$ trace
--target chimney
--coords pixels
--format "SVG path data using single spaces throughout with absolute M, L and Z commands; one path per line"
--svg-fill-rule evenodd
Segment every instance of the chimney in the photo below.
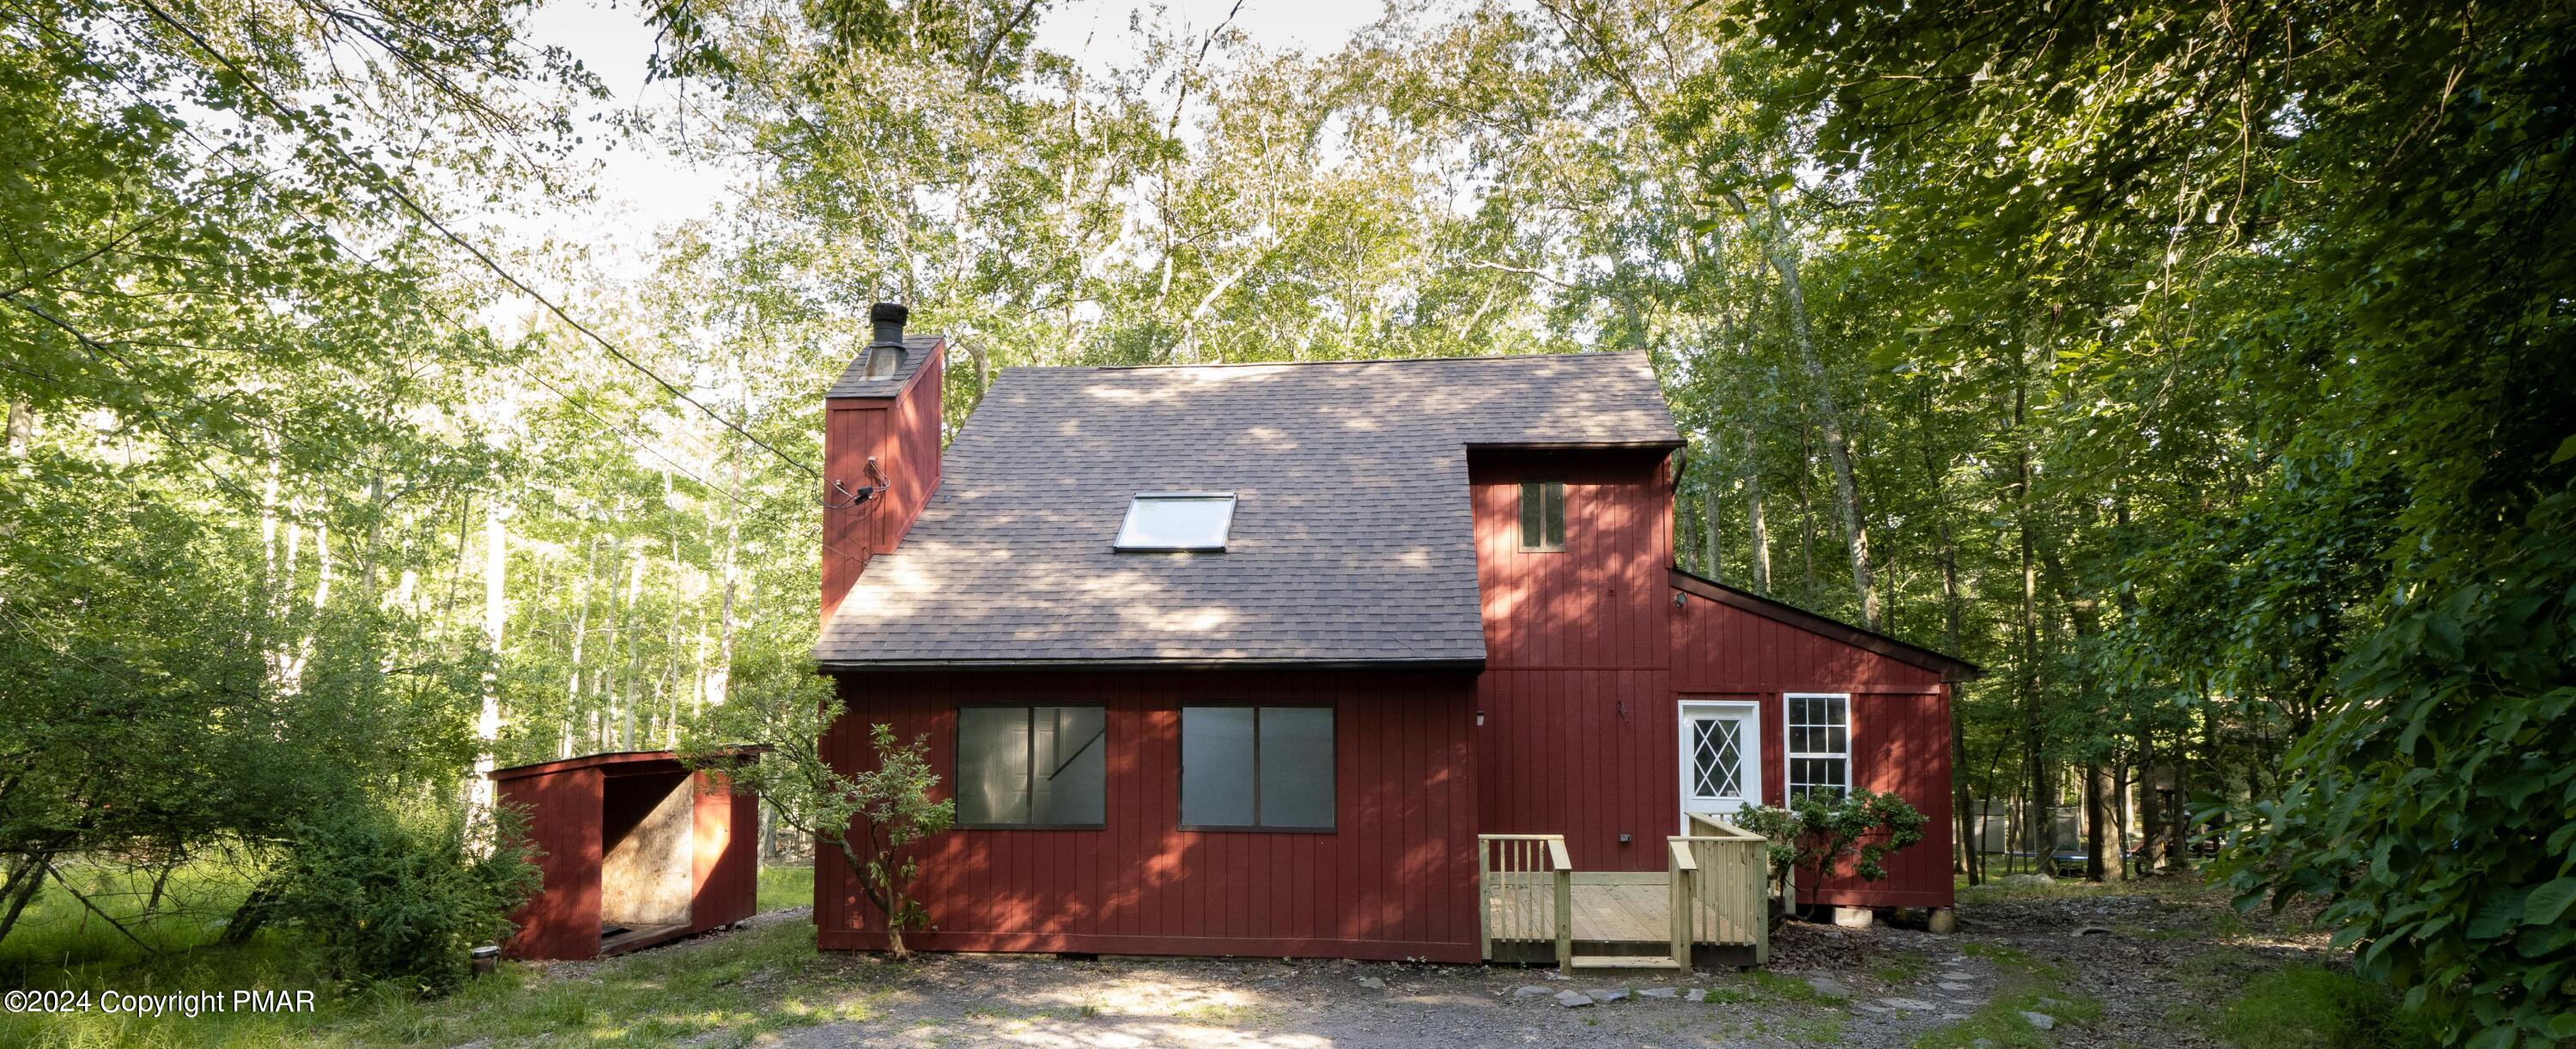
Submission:
M 826 394 L 821 616 L 826 623 L 872 557 L 895 549 L 938 484 L 940 466 L 944 340 L 936 336 L 905 338 L 906 306 L 882 302 L 871 307 L 872 340 L 850 363 Z

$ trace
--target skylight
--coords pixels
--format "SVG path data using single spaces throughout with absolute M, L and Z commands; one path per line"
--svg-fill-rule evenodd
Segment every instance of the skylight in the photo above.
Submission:
M 1230 492 L 1145 492 L 1135 496 L 1112 547 L 1122 552 L 1169 552 L 1173 551 L 1220 552 L 1226 549 L 1237 496 Z

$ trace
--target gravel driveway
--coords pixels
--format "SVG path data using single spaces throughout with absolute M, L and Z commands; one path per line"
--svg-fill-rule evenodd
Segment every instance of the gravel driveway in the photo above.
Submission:
M 1972 1045 L 1979 1010 L 2017 1026 L 2031 994 L 2046 1009 L 2059 993 L 2088 1002 L 2048 1032 L 2013 1030 L 2028 1045 L 2194 1044 L 2196 1035 L 2174 1017 L 2224 996 L 2243 969 L 2323 957 L 2323 937 L 2299 930 L 2295 914 L 2275 929 L 2236 921 L 2215 893 L 2171 885 L 2083 896 L 1962 903 L 1962 932 L 1943 936 L 1892 928 L 1850 931 L 1793 922 L 1776 937 L 1773 965 L 1759 972 L 1589 972 L 1566 980 L 1547 969 L 1316 961 L 929 955 L 900 966 L 854 956 L 850 983 L 868 1019 L 761 1033 L 748 1044 L 805 1047 L 857 1045 L 1208 1046 L 1601 1046 Z M 714 1045 L 741 1041 L 718 1031 Z

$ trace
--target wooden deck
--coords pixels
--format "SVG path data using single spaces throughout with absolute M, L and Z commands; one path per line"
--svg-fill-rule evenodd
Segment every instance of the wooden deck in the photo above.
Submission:
M 1582 872 L 1572 870 L 1558 835 L 1480 835 L 1481 950 L 1487 960 L 1516 962 L 1553 961 L 1568 968 L 1629 966 L 1661 954 L 1660 965 L 1681 968 L 1736 956 L 1758 966 L 1768 959 L 1768 919 L 1762 838 L 1710 819 L 1693 824 L 1705 834 L 1669 838 L 1670 866 L 1666 872 Z
M 1670 888 L 1665 874 L 1576 872 L 1572 877 L 1573 939 L 1582 944 L 1642 944 L 1666 947 L 1671 941 Z M 1713 907 L 1695 906 L 1693 940 L 1704 943 L 1752 943 L 1754 932 L 1720 916 Z M 1503 894 L 1492 894 L 1487 897 L 1488 927 L 1503 929 L 1509 907 Z M 1545 888 L 1534 885 L 1525 891 L 1533 898 Z M 1541 934 L 1516 938 L 1540 939 Z

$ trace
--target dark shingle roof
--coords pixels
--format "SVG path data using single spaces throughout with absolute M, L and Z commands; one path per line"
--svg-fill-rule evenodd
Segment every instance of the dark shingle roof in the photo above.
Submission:
M 1304 364 L 1003 370 L 945 454 L 941 486 L 897 550 L 874 558 L 823 630 L 814 654 L 826 666 L 1056 663 L 1481 663 L 1484 651 L 1467 478 L 1468 447 L 1675 447 L 1681 442 L 1645 355 L 1622 353 Z M 1225 554 L 1117 554 L 1110 543 L 1138 491 L 1231 490 L 1240 498 Z

